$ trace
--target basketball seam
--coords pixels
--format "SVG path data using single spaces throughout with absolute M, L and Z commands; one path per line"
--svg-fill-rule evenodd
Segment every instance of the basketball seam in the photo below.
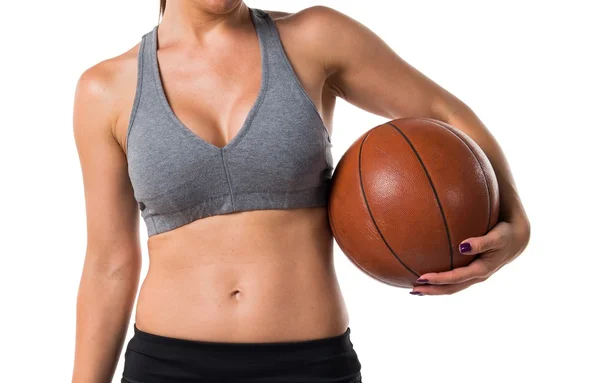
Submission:
M 405 264 L 395 252 L 386 240 L 383 234 L 379 228 L 371 211 L 366 195 L 364 188 L 362 176 L 362 152 L 364 143 L 372 131 L 366 134 L 361 143 L 359 150 L 358 166 L 359 178 L 361 190 L 362 195 L 370 217 L 377 231 L 384 243 L 395 258 L 401 264 L 410 272 L 418 278 L 420 274 L 418 274 Z
M 453 134 L 461 140 L 473 155 L 482 171 L 485 180 L 485 184 L 487 193 L 488 207 L 488 216 L 486 228 L 486 232 L 490 230 L 491 214 L 492 206 L 491 202 L 490 191 L 488 183 L 488 179 L 481 163 L 478 157 L 474 152 L 470 145 L 460 136 L 450 129 L 443 125 L 432 119 L 430 120 Z
M 371 273 L 360 265 L 350 254 L 350 253 L 346 251 L 345 247 L 342 245 L 341 241 L 336 238 L 338 238 L 337 233 L 334 222 L 331 218 L 331 213 L 328 208 L 328 214 L 331 228 L 333 235 L 336 240 L 338 245 L 342 251 L 348 258 L 351 262 L 353 264 L 366 274 L 371 277 L 378 281 L 391 286 L 396 287 L 401 287 L 401 285 L 396 285 L 382 279 Z
M 399 133 L 400 133 L 409 145 L 417 158 L 429 182 L 432 189 L 438 205 L 439 210 L 443 220 L 444 226 L 447 236 L 448 243 L 450 256 L 450 269 L 453 270 L 454 269 L 453 262 L 453 251 L 451 239 L 448 225 L 441 202 L 432 180 L 426 167 L 416 149 L 412 143 L 406 135 L 397 127 L 391 122 L 387 122 Z

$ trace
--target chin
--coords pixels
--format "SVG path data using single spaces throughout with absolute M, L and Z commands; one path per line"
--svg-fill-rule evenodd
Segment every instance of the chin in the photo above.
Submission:
M 219 14 L 227 13 L 234 9 L 241 4 L 244 0 L 195 0 L 201 7 L 207 11 L 212 13 Z

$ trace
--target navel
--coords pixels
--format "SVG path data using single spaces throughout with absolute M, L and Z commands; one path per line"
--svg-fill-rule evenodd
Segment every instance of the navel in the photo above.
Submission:
M 241 292 L 238 288 L 230 293 L 230 297 L 234 299 L 239 300 L 241 297 Z

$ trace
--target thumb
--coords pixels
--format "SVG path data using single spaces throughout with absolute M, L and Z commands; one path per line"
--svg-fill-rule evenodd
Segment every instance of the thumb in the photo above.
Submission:
M 461 254 L 469 255 L 473 255 L 481 253 L 488 249 L 488 242 L 486 236 L 480 237 L 473 237 L 466 239 L 459 244 L 459 250 Z
M 510 232 L 507 224 L 498 224 L 484 235 L 477 237 L 473 237 L 466 239 L 459 244 L 459 251 L 463 254 L 469 255 L 478 254 L 489 251 L 499 249 L 508 244 Z

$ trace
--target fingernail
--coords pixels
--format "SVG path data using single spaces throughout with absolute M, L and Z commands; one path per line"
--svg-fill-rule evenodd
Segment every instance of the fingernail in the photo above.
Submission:
M 419 283 L 429 283 L 429 280 L 425 279 L 417 279 L 416 282 Z
M 461 253 L 463 253 L 471 251 L 471 247 L 470 243 L 467 242 L 465 243 L 460 244 L 459 249 Z
M 424 294 L 418 291 L 410 291 L 411 296 L 412 295 L 423 296 Z

